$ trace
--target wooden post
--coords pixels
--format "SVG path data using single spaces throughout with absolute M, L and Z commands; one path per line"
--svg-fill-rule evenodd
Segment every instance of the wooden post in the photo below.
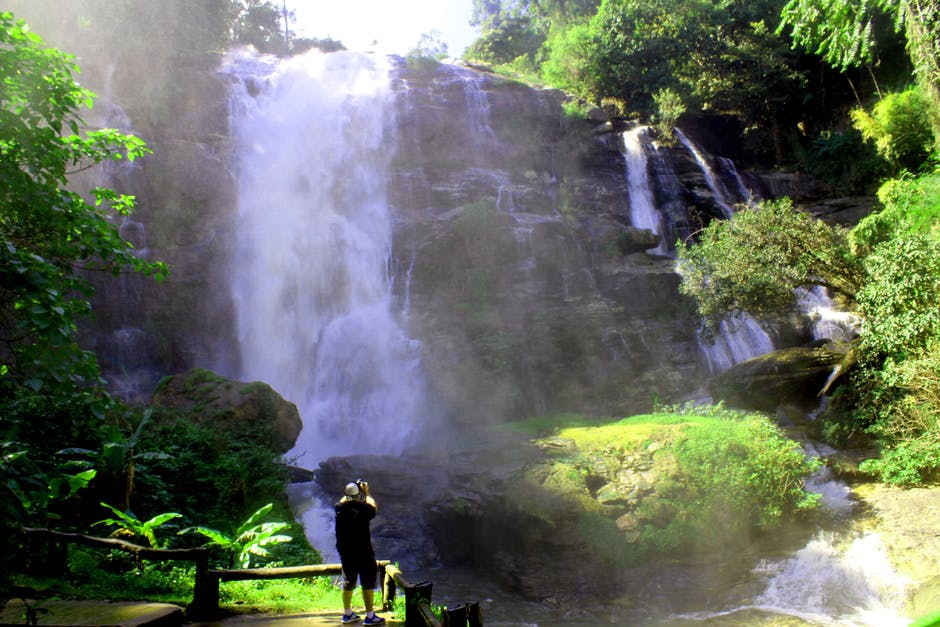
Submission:
M 208 562 L 208 553 L 196 559 L 196 570 L 194 584 L 193 600 L 189 607 L 189 611 L 195 616 L 207 616 L 217 613 L 219 608 L 220 578 L 217 573 L 210 573 Z
M 397 592 L 397 585 L 394 578 L 391 573 L 387 570 L 390 567 L 380 564 L 379 569 L 381 577 L 382 587 L 382 607 L 384 611 L 390 611 L 394 609 L 394 603 Z
M 442 627 L 465 627 L 467 624 L 467 608 L 466 604 L 461 606 L 456 606 L 444 609 L 441 616 L 441 621 Z
M 406 614 L 405 627 L 426 627 L 426 623 L 420 611 L 419 604 L 422 601 L 429 605 L 431 600 L 432 586 L 431 582 L 422 582 L 408 587 L 404 590 L 406 601 Z
M 478 601 L 473 603 L 467 604 L 467 617 L 468 627 L 483 627 L 483 622 L 481 609 Z

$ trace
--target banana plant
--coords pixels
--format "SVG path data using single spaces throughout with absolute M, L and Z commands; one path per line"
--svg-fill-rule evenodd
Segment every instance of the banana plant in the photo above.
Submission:
M 284 522 L 275 522 L 259 523 L 271 510 L 274 504 L 269 503 L 255 512 L 235 531 L 234 535 L 229 536 L 217 530 L 201 526 L 190 527 L 182 530 L 178 534 L 191 533 L 199 533 L 210 540 L 203 546 L 219 546 L 229 557 L 229 568 L 237 567 L 242 569 L 250 567 L 252 556 L 266 558 L 270 556 L 267 546 L 292 541 L 290 536 L 277 533 L 290 527 L 292 523 Z
M 112 511 L 118 517 L 105 519 L 96 522 L 91 526 L 102 525 L 111 525 L 119 527 L 116 534 L 123 532 L 132 536 L 145 538 L 151 547 L 157 549 L 165 548 L 163 544 L 156 537 L 155 530 L 170 520 L 181 517 L 180 513 L 166 513 L 160 514 L 146 521 L 141 521 L 131 513 L 122 511 L 108 504 L 101 502 L 102 506 Z
M 120 496 L 123 509 L 130 510 L 130 498 L 134 488 L 135 462 L 140 460 L 171 459 L 170 455 L 159 451 L 135 452 L 140 437 L 151 422 L 153 408 L 147 408 L 143 413 L 137 426 L 129 436 L 125 436 L 118 425 L 112 425 L 99 450 L 71 447 L 58 451 L 57 455 L 80 459 L 97 466 L 101 471 L 99 482 L 105 482 L 110 496 Z

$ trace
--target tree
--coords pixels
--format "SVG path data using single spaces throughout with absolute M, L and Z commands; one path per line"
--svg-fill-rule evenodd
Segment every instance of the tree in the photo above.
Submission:
M 79 85 L 72 76 L 79 71 L 70 56 L 44 45 L 43 41 L 9 13 L 0 13 L 0 114 L 0 356 L 0 400 L 9 399 L 21 391 L 50 396 L 73 394 L 77 390 L 89 390 L 101 383 L 95 354 L 80 348 L 75 338 L 79 320 L 90 313 L 92 290 L 89 273 L 132 271 L 162 279 L 167 271 L 163 264 L 147 261 L 136 254 L 131 245 L 120 236 L 114 218 L 132 213 L 135 198 L 100 186 L 83 195 L 70 187 L 69 176 L 107 161 L 133 160 L 149 152 L 141 139 L 109 129 L 82 132 L 81 108 L 93 106 L 94 94 Z
M 841 0 L 791 0 L 783 7 L 778 33 L 789 27 L 794 44 L 815 51 L 831 64 L 844 72 L 848 68 L 871 63 L 876 45 L 874 22 L 880 13 L 892 18 L 897 30 L 904 30 L 908 53 L 915 69 L 915 74 L 928 102 L 936 149 L 940 152 L 940 8 L 933 0 L 874 0 L 870 2 L 845 2 Z
M 763 318 L 786 312 L 795 302 L 794 290 L 799 287 L 820 286 L 826 287 L 852 309 L 863 279 L 862 266 L 851 252 L 847 230 L 829 225 L 793 208 L 789 199 L 775 201 L 767 201 L 756 207 L 743 209 L 728 220 L 712 222 L 702 233 L 697 244 L 681 243 L 676 248 L 682 280 L 680 291 L 694 298 L 707 329 L 713 329 L 728 315 L 747 313 Z

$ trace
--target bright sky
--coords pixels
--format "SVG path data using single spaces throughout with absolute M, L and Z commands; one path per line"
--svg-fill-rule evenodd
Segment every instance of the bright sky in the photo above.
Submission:
M 468 23 L 472 13 L 472 0 L 287 0 L 287 9 L 295 12 L 298 21 L 291 26 L 300 37 L 321 38 L 330 37 L 342 41 L 349 49 L 366 51 L 371 49 L 381 53 L 405 55 L 416 46 L 422 34 L 437 30 L 437 36 L 447 43 L 449 56 L 460 56 L 463 51 L 476 37 L 475 31 Z

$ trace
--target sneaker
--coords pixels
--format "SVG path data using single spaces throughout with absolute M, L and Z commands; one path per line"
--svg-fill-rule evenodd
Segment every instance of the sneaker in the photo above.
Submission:
M 360 620 L 360 616 L 353 612 L 354 613 L 348 614 L 343 614 L 341 619 L 343 624 L 348 624 L 357 622 Z
M 372 617 L 367 616 L 363 622 L 364 625 L 380 625 L 386 623 L 385 619 L 381 617 L 374 613 Z

